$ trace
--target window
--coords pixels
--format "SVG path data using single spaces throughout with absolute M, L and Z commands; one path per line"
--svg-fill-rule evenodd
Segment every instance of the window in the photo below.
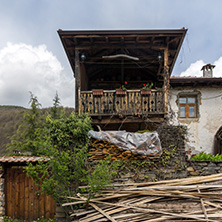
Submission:
M 193 96 L 187 95 L 189 96 L 180 96 L 179 99 L 179 118 L 197 118 L 197 96 Z

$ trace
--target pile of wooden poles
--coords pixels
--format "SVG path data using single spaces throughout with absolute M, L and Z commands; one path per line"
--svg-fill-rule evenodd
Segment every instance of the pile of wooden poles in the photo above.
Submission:
M 75 205 L 82 206 L 78 209 L 71 213 L 71 220 L 74 221 L 88 222 L 92 221 L 101 222 L 105 221 L 120 222 L 155 222 L 164 221 L 168 222 L 177 221 L 222 221 L 222 174 L 215 174 L 217 175 L 204 176 L 172 180 L 155 182 L 124 184 L 117 184 L 111 189 L 109 188 L 102 190 L 101 195 L 96 196 L 87 203 L 86 198 L 84 198 L 84 194 L 79 194 L 75 197 L 70 197 L 70 203 L 66 203 L 62 206 L 71 206 Z
M 107 158 L 110 154 L 112 160 L 120 159 L 131 160 L 135 160 L 140 159 L 145 160 L 152 159 L 156 159 L 160 157 L 160 155 L 150 156 L 141 155 L 135 152 L 133 152 L 129 150 L 125 150 L 121 149 L 117 146 L 109 142 L 96 140 L 93 140 L 89 148 L 89 152 L 91 155 L 89 158 L 90 161 L 102 160 Z

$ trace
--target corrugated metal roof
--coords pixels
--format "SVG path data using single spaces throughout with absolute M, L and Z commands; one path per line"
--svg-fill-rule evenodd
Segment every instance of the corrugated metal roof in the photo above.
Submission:
M 46 157 L 27 156 L 2 156 L 4 157 L 0 157 L 0 163 L 19 163 L 34 162 L 42 161 L 46 162 L 50 159 Z

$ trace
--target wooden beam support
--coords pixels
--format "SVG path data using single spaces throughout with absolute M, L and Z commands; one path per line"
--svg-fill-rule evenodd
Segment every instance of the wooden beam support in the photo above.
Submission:
M 164 99 L 165 109 L 165 113 L 168 113 L 168 100 L 169 84 L 169 72 L 168 59 L 169 53 L 168 55 L 169 51 L 168 53 L 168 46 L 164 51 L 164 84 L 163 88 L 164 92 Z
M 79 50 L 75 50 L 75 108 L 76 112 L 80 114 L 80 110 L 81 106 L 80 101 L 80 88 L 81 84 L 80 79 L 80 65 L 79 54 Z

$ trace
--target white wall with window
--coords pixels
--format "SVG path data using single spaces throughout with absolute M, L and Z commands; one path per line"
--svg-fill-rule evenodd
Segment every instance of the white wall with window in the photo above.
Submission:
M 214 143 L 215 135 L 222 125 L 222 88 L 220 87 L 215 88 L 215 87 L 208 86 L 206 87 L 199 87 L 191 88 L 193 87 L 175 88 L 170 90 L 169 97 L 169 111 L 172 111 L 173 115 L 171 122 L 176 125 L 180 124 L 188 126 L 188 138 L 186 150 L 192 150 L 193 154 L 200 152 L 210 153 L 214 154 Z

